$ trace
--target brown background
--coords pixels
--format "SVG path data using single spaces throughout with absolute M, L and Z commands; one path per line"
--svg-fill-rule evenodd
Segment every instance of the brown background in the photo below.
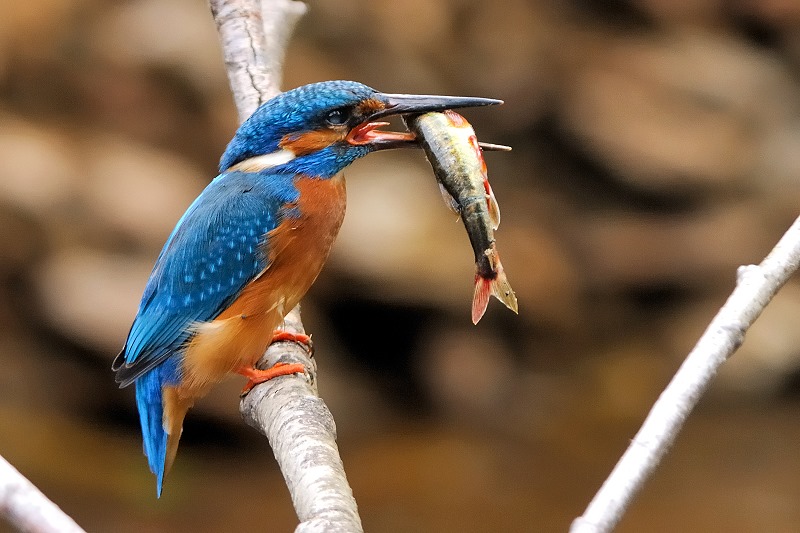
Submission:
M 486 155 L 503 216 L 497 244 L 521 305 L 518 318 L 495 301 L 478 327 L 469 322 L 473 267 L 464 230 L 442 204 L 430 170 L 420 152 L 373 154 L 348 170 L 349 211 L 332 259 L 305 303 L 305 326 L 315 334 L 321 391 L 337 419 L 341 451 L 368 532 L 564 531 L 585 506 L 700 333 L 733 287 L 737 265 L 760 261 L 798 213 L 800 194 L 800 4 L 792 0 L 506 1 L 338 0 L 315 4 L 298 28 L 287 57 L 284 87 L 334 78 L 356 79 L 385 91 L 502 97 L 505 107 L 467 112 L 482 140 L 514 145 L 513 153 Z M 237 417 L 239 379 L 226 383 L 189 415 L 177 464 L 159 502 L 142 452 L 132 390 L 117 390 L 108 366 L 124 340 L 152 263 L 179 215 L 215 173 L 217 161 L 236 124 L 213 22 L 202 0 L 32 0 L 5 3 L 0 28 L 0 452 L 90 531 L 291 531 L 296 520 L 267 443 Z M 800 529 L 800 284 L 792 282 L 781 292 L 693 414 L 678 443 L 623 521 L 618 531 L 790 531 Z

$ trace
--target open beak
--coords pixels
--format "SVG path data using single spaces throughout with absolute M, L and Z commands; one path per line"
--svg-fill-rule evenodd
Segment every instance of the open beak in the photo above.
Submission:
M 418 147 L 415 135 L 410 132 L 398 132 L 382 131 L 378 129 L 390 123 L 381 121 L 373 122 L 373 120 L 395 115 L 416 114 L 469 107 L 476 107 L 502 104 L 503 100 L 475 97 L 393 94 L 381 93 L 375 97 L 384 103 L 385 107 L 370 116 L 368 120 L 352 129 L 347 137 L 347 141 L 355 145 L 368 145 L 374 150 L 380 150 L 407 147 Z

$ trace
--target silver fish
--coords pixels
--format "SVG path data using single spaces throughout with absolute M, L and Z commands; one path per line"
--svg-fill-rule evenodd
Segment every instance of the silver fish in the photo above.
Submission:
M 476 264 L 475 286 L 472 309 L 472 320 L 476 325 L 486 311 L 490 294 L 494 296 L 514 312 L 518 312 L 517 299 L 507 279 L 497 251 L 494 234 L 499 225 L 500 217 L 499 207 L 488 180 L 487 169 L 475 132 L 465 118 L 450 110 L 442 112 L 432 112 L 419 115 L 404 116 L 404 121 L 411 132 L 415 134 L 433 169 L 446 204 L 461 217 L 473 248 Z M 487 149 L 508 149 L 495 145 L 487 145 Z

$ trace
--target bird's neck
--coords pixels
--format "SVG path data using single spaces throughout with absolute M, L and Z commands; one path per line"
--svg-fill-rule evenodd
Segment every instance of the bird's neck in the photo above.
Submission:
M 340 173 L 346 167 L 357 159 L 368 153 L 368 149 L 364 147 L 355 147 L 344 150 L 331 146 L 300 156 L 295 155 L 293 151 L 287 148 L 281 148 L 276 151 L 251 157 L 237 163 L 226 170 L 258 173 L 268 171 L 272 173 L 300 174 L 311 177 L 322 179 L 329 179 Z

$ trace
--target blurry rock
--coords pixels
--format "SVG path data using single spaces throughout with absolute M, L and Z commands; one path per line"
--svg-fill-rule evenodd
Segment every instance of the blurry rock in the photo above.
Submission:
M 511 219 L 515 214 L 507 209 L 508 215 L 498 231 L 496 237 L 501 248 L 503 265 L 518 299 L 521 315 L 561 331 L 579 324 L 581 313 L 580 303 L 584 288 L 584 283 L 572 258 L 568 256 L 563 246 L 554 235 L 542 227 L 538 227 L 535 220 L 520 220 L 522 213 L 516 213 L 517 219 Z
M 412 50 L 429 50 L 433 47 L 440 46 L 443 35 L 447 33 L 450 25 L 450 19 L 448 11 L 450 7 L 447 2 L 438 2 L 432 3 L 425 0 L 410 0 L 400 3 L 389 0 L 378 0 L 369 3 L 364 6 L 370 21 L 368 25 L 375 35 L 379 35 L 388 47 L 393 48 L 402 53 L 407 53 Z M 360 9 L 355 17 L 360 18 L 364 17 L 365 13 Z M 397 23 L 403 21 L 402 25 Z
M 800 24 L 800 3 L 793 0 L 743 0 L 736 3 L 734 7 L 737 13 L 744 14 L 757 20 L 763 24 L 767 24 L 788 31 L 792 31 L 796 32 Z
M 635 0 L 631 2 L 661 25 L 671 25 L 714 26 L 718 24 L 727 2 L 723 0 Z
M 492 2 L 478 2 L 459 12 L 456 6 L 451 17 L 451 47 L 441 51 L 439 58 L 439 68 L 445 70 L 467 93 L 502 99 L 507 103 L 480 116 L 492 115 L 484 131 L 493 135 L 525 131 L 548 110 L 549 101 L 548 92 L 555 90 L 552 48 L 558 46 L 555 39 L 564 23 L 553 15 L 549 2 L 531 2 L 523 0 L 504 1 L 502 9 Z M 456 16 L 463 17 L 463 23 L 454 22 Z M 433 50 L 442 50 L 440 45 L 432 47 Z
M 589 282 L 606 290 L 670 283 L 691 287 L 701 283 L 733 285 L 738 265 L 761 260 L 779 235 L 770 233 L 759 221 L 750 202 L 737 205 L 725 206 L 688 216 L 660 215 L 600 214 L 585 222 L 575 233 L 581 252 L 581 264 Z
M 659 351 L 651 338 L 628 338 L 601 352 L 589 362 L 597 391 L 591 403 L 600 419 L 641 419 L 647 414 L 659 393 L 668 383 L 671 375 L 677 368 L 672 366 L 666 358 L 659 357 Z
M 214 92 L 227 85 L 218 36 L 206 3 L 189 0 L 137 0 L 111 5 L 110 9 L 97 22 L 90 42 L 95 53 L 109 63 L 142 67 L 165 66 L 180 69 L 200 88 L 207 92 Z
M 70 29 L 70 25 L 63 22 L 86 3 L 82 0 L 31 0 L 23 2 L 11 2 L 3 4 L 3 15 L 0 19 L 0 77 L 4 76 L 4 65 L 7 59 L 40 60 L 44 56 L 53 54 L 59 41 Z
M 89 144 L 85 201 L 101 226 L 120 231 L 151 248 L 159 249 L 183 213 L 202 189 L 204 173 L 185 160 L 173 154 L 138 144 L 132 141 L 109 136 L 96 138 Z
M 78 248 L 61 252 L 49 257 L 38 270 L 35 277 L 36 288 L 44 317 L 48 320 L 51 326 L 66 336 L 97 351 L 109 354 L 109 359 L 122 347 L 134 316 L 148 276 L 152 267 L 152 260 L 126 256 L 105 254 L 95 250 Z
M 23 272 L 34 259 L 46 249 L 46 235 L 41 226 L 30 216 L 23 216 L 16 208 L 0 204 L 0 279 L 10 274 Z
M 514 358 L 498 335 L 487 334 L 485 329 L 466 328 L 459 331 L 430 331 L 424 336 L 427 340 L 423 347 L 418 364 L 420 378 L 426 383 L 429 394 L 440 409 L 451 414 L 467 418 L 478 416 L 487 417 L 510 402 L 515 378 Z
M 300 45 L 294 44 L 288 55 L 298 59 L 287 62 L 288 80 L 306 81 L 320 79 L 319 72 L 329 72 L 332 65 L 342 73 L 388 92 L 407 92 L 480 95 L 504 99 L 509 105 L 491 111 L 492 120 L 487 120 L 486 131 L 492 134 L 525 131 L 542 113 L 547 100 L 544 93 L 553 87 L 553 71 L 549 50 L 559 32 L 559 21 L 554 19 L 548 3 L 517 0 L 504 3 L 503 10 L 492 4 L 466 4 L 462 2 L 427 2 L 420 0 L 401 2 L 382 0 L 363 4 L 350 0 L 316 4 L 301 24 L 307 26 L 297 36 Z M 320 48 L 327 59 L 327 65 L 313 73 L 304 64 L 307 50 L 311 65 L 320 63 Z M 297 75 L 307 72 L 305 79 Z
M 39 215 L 65 203 L 74 196 L 80 173 L 79 163 L 75 153 L 75 147 L 63 136 L 20 119 L 6 116 L 0 118 L 0 198 L 4 202 Z
M 670 35 L 662 40 L 642 39 L 605 44 L 579 61 L 583 65 L 568 75 L 568 87 L 562 110 L 564 125 L 586 143 L 586 148 L 607 165 L 623 180 L 637 187 L 668 193 L 676 188 L 704 188 L 736 185 L 748 179 L 757 162 L 763 137 L 776 119 L 791 109 L 787 96 L 793 92 L 789 74 L 776 58 L 728 38 L 697 32 Z

